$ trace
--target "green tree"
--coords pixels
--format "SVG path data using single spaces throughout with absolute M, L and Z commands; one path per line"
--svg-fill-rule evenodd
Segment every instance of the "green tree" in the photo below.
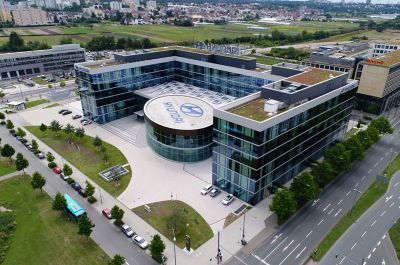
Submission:
M 312 167 L 311 173 L 314 177 L 316 182 L 317 182 L 319 187 L 322 188 L 326 186 L 335 176 L 335 172 L 329 162 L 325 160 L 313 166 Z
M 24 46 L 24 40 L 14 31 L 10 33 L 9 40 L 7 44 L 10 50 L 10 51 L 14 52 L 22 50 L 22 49 Z
M 0 90 L 0 96 L 1 102 L 3 102 L 3 98 L 4 98 L 6 94 L 2 91 L 4 90 Z
M 88 237 L 90 236 L 95 226 L 89 218 L 85 215 L 84 215 L 80 217 L 78 223 L 78 234 L 87 236 Z
M 86 181 L 86 186 L 84 192 L 87 197 L 93 196 L 93 195 L 95 192 L 95 187 L 88 181 Z
M 34 189 L 40 189 L 42 193 L 43 186 L 46 184 L 46 179 L 39 173 L 38 172 L 34 172 L 32 176 L 31 185 L 33 188 Z
M 378 142 L 380 138 L 379 130 L 374 127 L 368 127 L 365 131 L 370 139 L 374 143 Z
M 358 138 L 362 145 L 364 150 L 366 151 L 367 150 L 371 147 L 373 143 L 368 134 L 365 130 L 361 130 L 363 131 L 360 131 L 354 136 Z
M 46 125 L 42 123 L 39 128 L 42 133 L 43 133 L 44 135 L 47 130 L 47 125 Z
M 52 121 L 51 122 L 49 128 L 52 131 L 56 133 L 56 136 L 58 136 L 58 132 L 62 129 L 62 126 L 58 121 L 54 120 Z
M 116 205 L 114 205 L 111 210 L 112 219 L 115 219 L 114 224 L 118 226 L 119 226 L 123 223 L 122 220 L 124 213 L 124 211 Z
M 360 160 L 362 160 L 364 157 L 364 149 L 362 144 L 357 136 L 354 135 L 350 137 L 350 138 L 343 142 L 343 144 L 347 151 L 350 151 L 351 157 L 351 161 Z
M 2 120 L 2 122 L 5 118 L 5 114 L 2 112 L 0 112 L 0 120 Z M 1 97 L 1 93 L 0 95 Z
M 277 215 L 278 219 L 278 223 L 281 224 L 285 221 L 296 212 L 297 207 L 296 202 L 293 195 L 286 187 L 278 189 L 278 190 L 274 196 L 271 203 L 269 207 L 271 211 L 275 213 Z
M 117 255 L 113 255 L 115 256 L 110 260 L 109 265 L 121 265 L 125 264 L 125 258 L 123 256 L 116 254 Z
M 75 131 L 75 127 L 69 123 L 63 128 L 64 131 L 67 135 L 68 140 L 70 140 L 72 136 Z
M 65 163 L 63 167 L 63 174 L 66 176 L 71 176 L 73 174 L 73 170 L 72 169 L 69 165 Z
M 102 157 L 104 162 L 106 163 L 104 164 L 108 164 L 110 159 L 110 157 L 107 150 L 104 152 L 103 153 L 103 157 Z M 115 175 L 114 180 L 116 180 L 117 175 L 116 177 Z
M 159 263 L 162 263 L 162 255 L 165 249 L 165 245 L 160 236 L 161 235 L 156 234 L 155 236 L 154 234 L 152 241 L 151 239 L 149 250 L 150 248 L 151 255 L 154 260 Z
M 23 138 L 24 137 L 26 136 L 26 132 L 20 128 L 17 128 L 17 130 L 16 135 Z
M 50 152 L 49 151 L 46 155 L 46 158 L 48 162 L 54 162 L 55 158 L 53 154 Z
M 39 147 L 37 141 L 34 139 L 33 138 L 31 143 L 33 152 L 36 153 L 38 151 Z
M 100 148 L 102 145 L 103 144 L 101 138 L 96 135 L 93 141 L 93 145 L 99 150 L 100 150 Z
M 81 143 L 82 141 L 82 140 L 85 135 L 85 130 L 82 128 L 77 128 L 75 131 L 75 136 L 79 138 L 80 140 Z
M 14 125 L 12 121 L 11 120 L 7 120 L 6 123 L 6 127 L 9 131 L 10 130 L 14 128 Z
M 21 153 L 17 153 L 15 164 L 16 164 L 16 168 L 19 172 L 20 171 L 22 170 L 25 175 L 25 171 L 24 171 L 29 165 L 29 163 L 27 159 L 25 159 Z
M 380 134 L 392 134 L 394 130 L 390 123 L 388 119 L 382 116 L 374 120 L 370 123 L 369 127 L 374 127 L 378 130 Z
M 8 157 L 12 162 L 12 157 L 15 153 L 15 149 L 11 146 L 8 144 L 6 144 L 2 147 L 1 152 L 1 156 L 6 157 Z
M 344 170 L 349 170 L 351 165 L 351 152 L 346 150 L 343 144 L 339 143 L 333 146 L 325 151 L 325 159 L 330 163 L 334 170 L 338 173 Z
M 67 203 L 65 197 L 59 192 L 57 192 L 55 198 L 53 202 L 53 206 L 52 207 L 53 209 L 58 211 L 62 211 L 67 207 Z
M 319 194 L 320 194 L 320 190 L 313 176 L 308 172 L 305 172 L 295 177 L 290 187 L 290 191 L 291 191 L 296 201 L 299 208 L 305 204 L 310 200 L 318 198 Z

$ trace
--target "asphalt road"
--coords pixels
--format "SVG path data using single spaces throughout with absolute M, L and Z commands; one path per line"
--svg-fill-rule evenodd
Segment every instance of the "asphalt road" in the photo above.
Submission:
M 44 98 L 47 94 L 47 92 L 51 89 L 47 88 L 39 88 L 34 90 L 28 91 L 23 91 L 22 94 L 22 98 L 20 92 L 7 94 L 4 98 L 3 101 L 8 100 L 8 101 L 19 100 L 25 100 L 25 98 L 28 98 L 39 97 L 41 94 Z M 53 88 L 54 91 L 66 89 L 68 88 L 73 89 L 77 86 L 74 84 L 68 84 L 64 87 L 60 88 L 61 87 Z
M 382 257 L 378 257 L 373 260 L 370 259 L 375 253 L 377 249 L 387 237 L 386 234 L 392 225 L 400 218 L 400 172 L 397 172 L 393 177 L 391 184 L 386 194 L 371 207 L 366 213 L 362 215 L 336 243 L 324 257 L 320 264 L 324 265 L 339 264 L 343 265 L 370 264 L 395 265 L 392 261 L 389 264 L 389 259 L 392 255 Z
M 264 264 L 277 265 L 295 265 L 304 263 L 320 242 L 341 218 L 345 214 L 350 210 L 355 200 L 360 196 L 360 192 L 364 192 L 375 179 L 378 174 L 381 173 L 390 162 L 394 156 L 394 152 L 400 153 L 399 136 L 400 116 L 393 121 L 396 129 L 395 133 L 391 135 L 386 135 L 366 153 L 364 160 L 355 162 L 352 167 L 351 171 L 345 173 L 338 177 L 324 190 L 319 198 L 302 209 L 275 233 L 261 244 L 250 254 L 242 250 L 235 254 L 226 264 L 237 265 L 260 265 Z
M 387 233 L 386 235 L 385 233 L 386 237 L 384 235 L 380 245 L 376 247 L 376 250 L 367 262 L 367 264 L 386 265 L 400 265 L 398 258 L 390 238 Z
M 156 264 L 148 254 L 132 243 L 131 239 L 127 238 L 117 227 L 113 225 L 111 221 L 102 216 L 98 211 L 62 180 L 47 167 L 46 161 L 42 161 L 37 158 L 23 145 L 8 133 L 8 132 L 4 127 L 0 127 L 0 135 L 3 145 L 7 143 L 13 146 L 16 151 L 22 153 L 25 158 L 29 160 L 30 165 L 26 171 L 30 174 L 36 171 L 40 172 L 47 180 L 44 190 L 52 197 L 55 197 L 56 192 L 67 193 L 85 209 L 88 216 L 96 226 L 95 227 L 91 236 L 110 257 L 114 256 L 116 254 L 120 254 L 126 258 L 127 264 L 132 265 L 139 265 Z

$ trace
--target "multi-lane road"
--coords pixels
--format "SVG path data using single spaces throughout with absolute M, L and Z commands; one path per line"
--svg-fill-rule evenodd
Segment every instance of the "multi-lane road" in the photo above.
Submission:
M 400 152 L 399 135 L 398 129 L 400 128 L 400 116 L 393 121 L 395 129 L 395 134 L 383 136 L 381 140 L 367 151 L 364 160 L 360 161 L 354 163 L 350 171 L 343 174 L 336 178 L 323 192 L 319 198 L 302 209 L 290 220 L 284 225 L 274 234 L 262 243 L 253 251 L 249 254 L 242 250 L 235 254 L 227 263 L 231 265 L 295 265 L 304 263 L 315 249 L 319 243 L 342 217 L 351 209 L 355 201 L 370 185 L 385 168 L 393 158 L 395 154 Z

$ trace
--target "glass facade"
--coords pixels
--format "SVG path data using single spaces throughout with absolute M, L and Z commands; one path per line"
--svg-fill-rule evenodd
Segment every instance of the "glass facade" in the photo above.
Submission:
M 143 99 L 134 93 L 134 91 L 143 88 L 156 85 L 174 80 L 236 97 L 242 97 L 260 91 L 262 86 L 271 83 L 271 80 L 264 79 L 220 70 L 176 61 L 168 62 L 105 72 L 97 74 L 90 74 L 85 70 L 78 67 L 76 71 L 77 82 L 80 90 L 83 110 L 85 116 L 99 123 L 104 123 L 131 115 L 136 111 L 142 109 L 144 104 Z
M 256 131 L 222 119 L 214 117 L 214 141 L 212 171 L 213 184 L 241 199 L 253 205 L 262 200 L 266 194 L 266 188 L 273 183 L 284 184 L 304 169 L 309 159 L 318 159 L 332 142 L 342 137 L 346 130 L 354 100 L 356 89 L 353 89 L 334 98 L 307 110 L 263 131 Z
M 189 133 L 182 131 L 169 129 L 154 125 L 146 119 L 146 135 L 149 146 L 158 154 L 168 159 L 181 162 L 196 162 L 204 160 L 208 158 L 212 155 L 213 131 L 212 126 L 207 128 L 194 131 Z

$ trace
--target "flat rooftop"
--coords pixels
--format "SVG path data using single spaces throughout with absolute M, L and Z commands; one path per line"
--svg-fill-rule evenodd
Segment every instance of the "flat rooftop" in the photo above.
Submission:
M 400 50 L 397 50 L 392 52 L 384 54 L 384 55 L 376 57 L 371 59 L 367 59 L 365 62 L 365 64 L 374 65 L 380 65 L 384 66 L 389 67 L 396 64 L 400 63 Z
M 117 61 L 112 59 L 112 61 L 108 61 L 102 60 L 92 62 L 88 62 L 85 64 L 81 64 L 84 66 L 91 69 L 96 69 L 104 67 L 113 66 L 121 64 L 121 62 Z
M 278 110 L 275 114 L 271 115 L 264 111 L 264 106 L 266 99 L 262 98 L 259 98 L 252 100 L 243 104 L 228 110 L 227 111 L 234 114 L 250 119 L 260 122 L 264 121 L 270 118 L 287 110 L 287 108 L 285 109 Z
M 310 69 L 302 73 L 296 75 L 287 79 L 286 80 L 290 82 L 293 82 L 301 84 L 310 85 L 314 85 L 327 80 L 331 78 L 331 77 L 335 77 L 340 75 L 344 73 L 339 72 L 322 69 L 316 68 L 310 68 Z

